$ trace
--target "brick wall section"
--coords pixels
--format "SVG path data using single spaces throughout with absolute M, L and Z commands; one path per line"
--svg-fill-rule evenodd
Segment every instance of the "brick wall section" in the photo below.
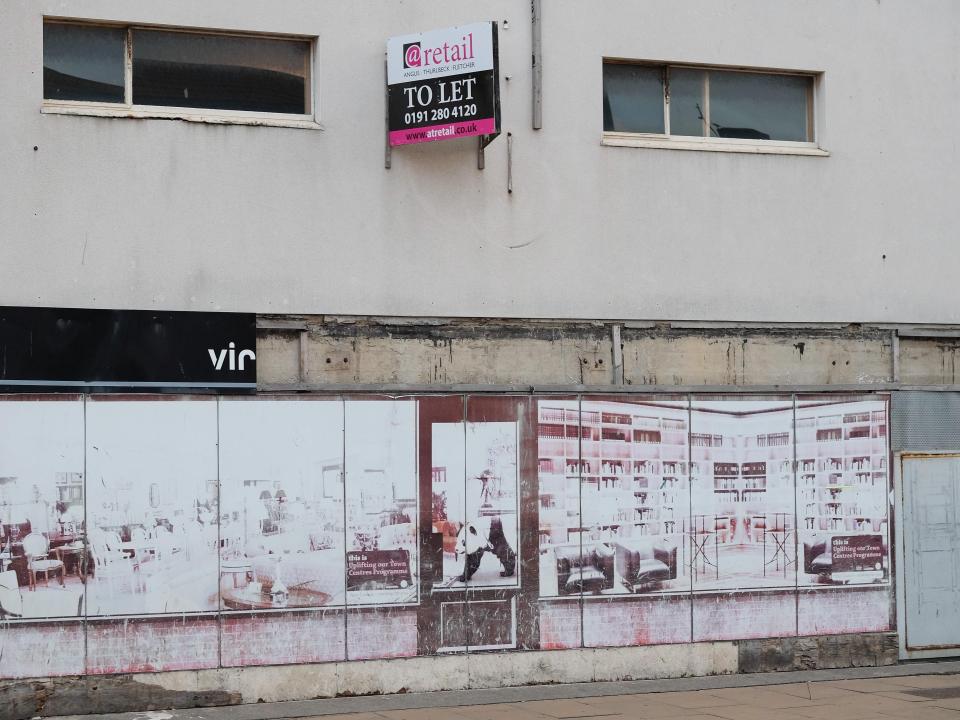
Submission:
M 59 623 L 27 624 L 14 622 L 0 625 L 0 678 L 30 678 L 53 677 L 82 674 L 84 670 L 84 634 L 82 622 L 65 622 Z
M 549 650 L 579 648 L 582 644 L 581 621 L 581 609 L 579 600 L 552 601 L 545 600 L 539 602 L 539 614 L 540 646 L 542 650 Z
M 220 662 L 225 666 L 285 664 L 416 656 L 417 648 L 417 612 L 407 608 L 350 609 L 345 620 L 341 610 L 252 615 L 223 615 L 222 634 L 216 617 L 89 621 L 87 644 L 87 673 L 98 674 L 213 668 Z M 752 592 L 696 596 L 693 601 L 694 641 L 789 637 L 805 636 L 890 632 L 891 591 L 890 587 L 811 590 Z M 543 650 L 681 643 L 690 641 L 690 597 L 626 597 L 608 599 L 584 598 L 582 614 L 578 600 L 544 600 L 539 603 L 540 646 Z M 84 673 L 84 630 L 82 622 L 11 623 L 0 630 L 0 678 L 54 677 Z
M 693 601 L 693 641 L 748 639 L 768 637 L 795 636 L 797 627 L 796 610 L 796 592 L 792 589 L 785 591 L 743 592 L 701 595 L 695 595 Z
M 800 591 L 799 600 L 794 590 L 741 592 L 695 595 L 693 599 L 693 642 L 798 636 L 798 621 L 801 635 L 830 635 L 891 630 L 890 619 L 891 600 L 888 588 L 849 589 L 838 590 Z M 581 647 L 608 647 L 691 642 L 691 607 L 689 596 L 655 597 L 627 597 L 604 599 L 584 598 L 582 631 L 579 620 L 580 608 L 576 601 L 540 601 L 540 649 L 564 649 Z
M 113 620 L 87 623 L 87 673 L 98 674 L 216 668 L 219 661 L 219 630 L 217 617 L 177 617 L 179 618 Z
M 344 614 L 342 610 L 320 610 L 308 612 L 257 614 L 225 614 L 222 619 L 221 662 L 224 667 L 259 665 L 310 663 L 345 660 L 345 631 Z
M 371 608 L 362 610 L 356 609 L 347 611 L 347 655 L 349 660 L 391 658 L 417 656 L 417 610 L 412 608 Z
M 799 635 L 827 635 L 868 632 L 883 632 L 896 629 L 891 626 L 890 617 L 893 600 L 891 587 L 810 591 L 800 591 L 798 607 Z
M 584 647 L 613 647 L 681 643 L 691 642 L 690 607 L 689 596 L 666 596 L 658 597 L 628 596 L 607 600 L 584 598 L 583 631 Z

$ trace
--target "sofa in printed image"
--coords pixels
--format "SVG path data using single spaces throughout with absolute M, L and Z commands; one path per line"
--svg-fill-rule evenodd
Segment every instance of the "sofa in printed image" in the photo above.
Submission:
M 651 537 L 620 538 L 615 545 L 615 570 L 628 589 L 634 592 L 640 592 L 660 582 L 675 579 L 677 575 L 677 546 Z
M 614 550 L 604 543 L 586 543 L 582 545 L 578 542 L 561 544 L 554 546 L 558 583 L 558 591 L 560 595 L 567 595 L 585 593 L 598 593 L 602 590 L 614 588 Z

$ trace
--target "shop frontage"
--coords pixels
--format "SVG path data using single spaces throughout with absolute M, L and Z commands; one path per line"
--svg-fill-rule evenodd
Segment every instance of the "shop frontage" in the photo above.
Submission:
M 5 680 L 71 678 L 78 683 L 134 675 L 176 684 L 188 670 L 204 688 L 232 688 L 229 702 L 349 693 L 507 685 L 568 679 L 619 679 L 896 662 L 900 658 L 949 654 L 956 649 L 935 623 L 955 606 L 956 584 L 945 571 L 956 561 L 956 456 L 950 451 L 954 393 L 883 388 L 735 387 L 665 389 L 475 386 L 400 387 L 375 382 L 348 386 L 257 383 L 257 360 L 272 374 L 283 349 L 253 317 L 51 310 L 6 323 L 7 346 L 17 347 L 26 323 L 43 342 L 8 366 L 0 401 L 0 674 Z M 285 671 L 314 674 L 294 692 L 275 681 Z M 79 347 L 99 349 L 84 363 L 56 362 Z M 942 404 L 934 421 L 925 420 L 933 400 Z M 127 340 L 112 344 L 102 337 L 106 329 Z

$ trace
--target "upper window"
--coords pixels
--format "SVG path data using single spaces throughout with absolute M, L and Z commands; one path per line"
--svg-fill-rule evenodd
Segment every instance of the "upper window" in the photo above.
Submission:
M 786 144 L 795 143 L 811 145 L 815 142 L 813 111 L 814 76 L 807 74 L 738 71 L 722 69 L 605 62 L 603 66 L 603 120 L 605 133 L 628 133 L 680 140 L 722 143 L 729 140 L 736 144 Z
M 313 120 L 313 106 L 311 74 L 312 42 L 307 39 L 84 24 L 49 21 L 44 22 L 44 109 L 76 111 L 81 106 L 107 114 L 120 110 L 124 115 L 203 117 L 234 119 L 247 115 L 257 120 Z

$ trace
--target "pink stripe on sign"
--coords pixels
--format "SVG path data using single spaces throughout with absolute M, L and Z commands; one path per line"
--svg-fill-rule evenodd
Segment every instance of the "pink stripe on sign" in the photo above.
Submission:
M 482 119 L 400 130 L 390 132 L 389 141 L 391 146 L 419 143 L 491 134 L 497 130 L 494 118 Z

